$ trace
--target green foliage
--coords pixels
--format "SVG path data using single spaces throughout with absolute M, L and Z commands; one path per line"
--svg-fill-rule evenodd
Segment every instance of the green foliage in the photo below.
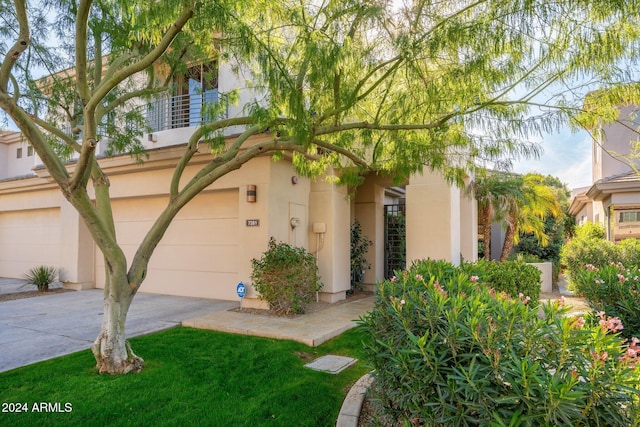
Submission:
M 29 270 L 29 272 L 25 274 L 26 285 L 35 285 L 40 292 L 46 292 L 48 289 L 50 284 L 54 282 L 58 279 L 59 269 L 55 267 L 49 266 L 38 266 Z
M 621 262 L 608 264 L 598 268 L 590 264 L 577 271 L 572 282 L 576 292 L 586 298 L 594 312 L 603 312 L 612 317 L 620 318 L 624 328 L 620 333 L 628 338 L 640 335 L 640 273 L 638 264 L 626 268 Z
M 322 285 L 314 256 L 303 248 L 291 246 L 283 242 L 277 243 L 272 236 L 268 244 L 268 250 L 264 252 L 261 258 L 252 260 L 253 271 L 251 277 L 254 288 L 260 293 L 260 298 L 267 301 L 271 310 L 281 314 L 296 313 L 304 313 L 306 305 L 314 298 L 316 293 L 322 289 Z
M 564 268 L 573 287 L 574 278 L 588 263 L 598 268 L 607 265 L 610 261 L 619 259 L 619 251 L 614 243 L 604 239 L 601 233 L 601 227 L 588 223 L 582 226 L 576 227 L 576 234 L 574 238 L 564 244 L 561 250 L 561 264 Z
M 592 319 L 570 318 L 560 302 L 544 304 L 541 309 L 533 306 L 524 298 L 514 299 L 491 289 L 465 270 L 444 262 L 422 261 L 392 280 L 381 283 L 379 298 L 373 311 L 361 320 L 369 337 L 365 342 L 368 360 L 376 374 L 375 395 L 384 414 L 403 425 L 490 426 L 586 425 L 631 426 L 640 414 L 638 390 L 640 367 L 636 367 L 638 341 L 626 342 L 611 331 L 617 326 L 615 320 L 603 316 L 601 325 Z
M 575 237 L 579 239 L 605 239 L 606 233 L 604 227 L 599 223 L 587 222 L 582 225 L 575 227 Z
M 463 263 L 460 268 L 470 276 L 477 276 L 479 280 L 497 292 L 503 292 L 513 298 L 517 298 L 521 296 L 528 297 L 532 300 L 532 304 L 536 305 L 540 294 L 541 284 L 541 273 L 539 269 L 534 266 L 526 264 L 525 260 L 509 260 L 500 262 L 488 261 L 482 259 L 474 263 Z
M 366 258 L 366 254 L 373 243 L 372 241 L 362 234 L 362 229 L 358 220 L 356 220 L 351 224 L 350 231 L 350 256 L 351 278 L 351 287 L 350 292 L 353 292 L 359 284 L 363 282 L 365 270 L 372 268 Z

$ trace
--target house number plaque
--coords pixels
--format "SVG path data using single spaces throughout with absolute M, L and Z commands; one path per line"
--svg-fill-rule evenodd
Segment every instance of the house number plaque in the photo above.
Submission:
M 247 219 L 246 222 L 246 226 L 249 227 L 255 227 L 259 226 L 259 219 Z

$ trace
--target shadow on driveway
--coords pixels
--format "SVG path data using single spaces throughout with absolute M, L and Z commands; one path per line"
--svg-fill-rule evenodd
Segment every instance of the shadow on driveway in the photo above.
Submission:
M 45 296 L 0 302 L 0 372 L 82 350 L 89 349 L 99 332 L 103 315 L 103 292 L 100 288 Z M 170 328 L 179 325 L 183 320 L 230 309 L 239 306 L 239 302 L 139 293 L 135 297 L 127 318 L 126 329 L 127 337 L 142 335 Z M 17 287 L 24 283 L 16 279 L 12 285 L 10 279 L 0 279 L 0 288 L 6 292 L 9 286 Z

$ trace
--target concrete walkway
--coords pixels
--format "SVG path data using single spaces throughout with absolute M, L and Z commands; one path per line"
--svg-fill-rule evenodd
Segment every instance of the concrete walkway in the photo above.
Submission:
M 357 326 L 356 320 L 373 308 L 376 297 L 371 296 L 362 299 L 335 305 L 317 312 L 303 315 L 293 318 L 287 318 L 230 311 L 220 311 L 183 321 L 182 325 L 202 329 L 208 329 L 232 333 L 298 341 L 310 346 L 317 346 L 349 329 Z
M 311 346 L 316 346 L 355 326 L 355 321 L 373 308 L 375 297 L 370 297 L 346 303 L 338 304 L 314 313 L 293 318 L 286 318 L 230 311 L 239 306 L 239 302 L 138 293 L 134 300 L 127 318 L 126 331 L 128 337 L 142 335 L 170 328 L 181 324 L 190 327 L 257 336 L 295 340 Z M 0 372 L 89 348 L 99 333 L 103 315 L 103 292 L 99 288 L 9 301 L 0 302 Z M 25 291 L 20 280 L 0 278 L 0 294 Z

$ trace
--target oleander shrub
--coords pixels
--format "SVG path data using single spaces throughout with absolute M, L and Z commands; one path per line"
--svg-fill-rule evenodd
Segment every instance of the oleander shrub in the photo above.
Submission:
M 443 262 L 421 261 L 395 277 L 380 284 L 378 300 L 373 310 L 360 320 L 367 336 L 365 343 L 367 359 L 375 371 L 376 380 L 372 393 L 383 416 L 402 425 L 449 426 L 585 426 L 589 425 L 632 426 L 640 412 L 638 388 L 640 383 L 640 365 L 636 366 L 640 347 L 637 339 L 627 342 L 615 333 L 619 328 L 619 321 L 603 315 L 599 318 L 574 318 L 569 316 L 561 301 L 534 308 L 526 298 L 512 298 L 485 285 L 479 277 L 470 276 L 466 270 Z
M 474 263 L 464 263 L 460 268 L 471 276 L 477 276 L 487 286 L 498 292 L 504 292 L 508 295 L 515 298 L 520 296 L 520 294 L 530 297 L 535 305 L 539 298 L 541 287 L 541 273 L 539 269 L 522 261 L 517 259 L 500 262 L 490 261 L 481 259 Z
M 259 293 L 261 298 L 267 302 L 271 310 L 279 314 L 304 313 L 306 306 L 322 288 L 322 285 L 314 256 L 303 248 L 291 246 L 283 242 L 278 242 L 272 237 L 269 241 L 267 250 L 260 259 L 252 259 L 252 265 L 253 269 L 251 277 L 253 286 Z
M 640 335 L 640 272 L 637 264 L 628 268 L 619 262 L 609 264 L 599 268 L 589 264 L 583 269 L 577 272 L 573 283 L 577 293 L 585 297 L 594 312 L 605 312 L 608 316 L 620 318 L 624 327 L 620 332 L 628 338 Z

